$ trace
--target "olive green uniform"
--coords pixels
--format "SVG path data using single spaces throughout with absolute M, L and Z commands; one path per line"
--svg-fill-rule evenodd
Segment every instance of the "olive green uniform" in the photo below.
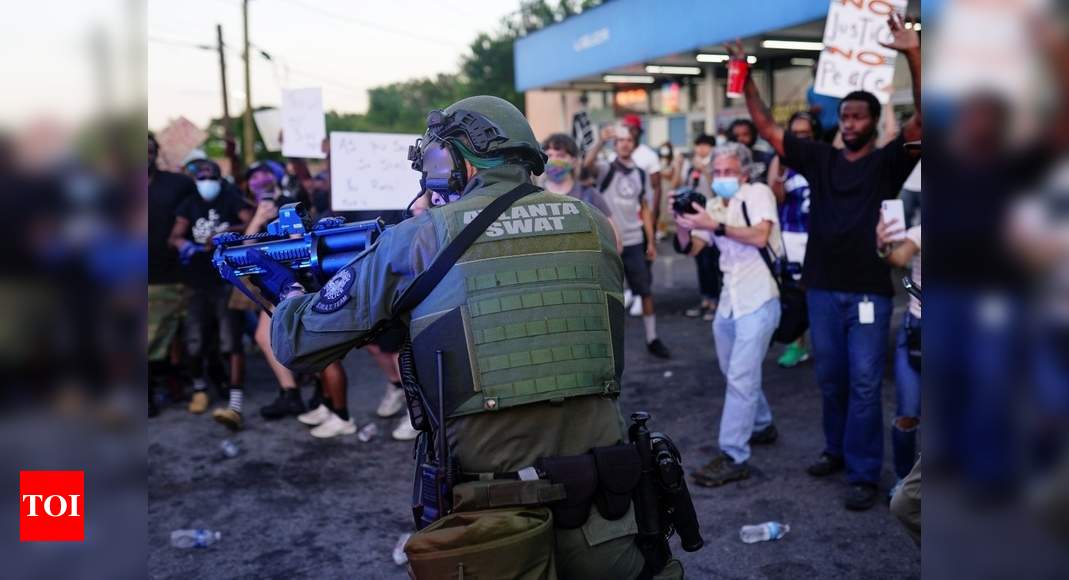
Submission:
M 421 341 L 450 353 L 444 380 L 454 405 L 446 412 L 451 453 L 464 473 L 497 473 L 517 471 L 544 457 L 575 455 L 626 440 L 626 430 L 616 402 L 623 366 L 622 268 L 611 226 L 599 212 L 573 198 L 542 191 L 521 198 L 483 233 L 421 304 L 396 318 L 409 326 L 424 391 L 433 389 L 433 374 L 420 365 L 433 358 L 420 352 Z M 475 215 L 498 196 L 529 180 L 527 169 L 517 165 L 505 165 L 478 172 L 460 200 L 435 208 L 385 231 L 376 243 L 347 267 L 353 271 L 336 276 L 331 291 L 284 300 L 273 314 L 272 343 L 280 362 L 296 370 L 316 370 L 369 342 L 379 325 L 393 318 L 395 301 Z M 633 515 L 607 522 L 593 508 L 587 523 L 577 530 L 556 530 L 556 567 L 563 578 L 636 578 L 645 561 L 632 539 L 637 530 Z

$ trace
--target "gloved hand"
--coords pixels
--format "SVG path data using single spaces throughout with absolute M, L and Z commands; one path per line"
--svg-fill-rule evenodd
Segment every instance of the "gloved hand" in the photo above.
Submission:
M 188 265 L 191 261 L 194 255 L 198 252 L 205 251 L 205 245 L 196 243 L 186 240 L 178 250 L 178 254 L 181 265 Z
M 293 271 L 289 268 L 279 263 L 259 250 L 248 250 L 245 255 L 249 263 L 256 265 L 265 271 L 264 273 L 250 276 L 250 281 L 260 289 L 267 300 L 276 305 L 295 287 L 300 288 Z

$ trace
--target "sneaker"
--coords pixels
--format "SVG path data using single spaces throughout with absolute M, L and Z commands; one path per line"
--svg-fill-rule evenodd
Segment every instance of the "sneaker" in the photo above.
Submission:
M 202 414 L 208 409 L 209 403 L 209 398 L 206 392 L 201 390 L 202 391 L 195 391 L 189 404 L 188 407 L 189 412 L 195 414 Z
M 329 408 L 325 404 L 321 404 L 314 409 L 298 415 L 297 420 L 303 424 L 310 426 L 317 426 L 326 422 L 333 414 Z
M 721 454 L 703 467 L 691 474 L 693 480 L 699 485 L 705 487 L 717 487 L 733 481 L 743 480 L 750 476 L 750 470 L 747 462 L 737 463 L 727 454 Z
M 292 389 L 280 389 L 276 399 L 267 405 L 261 407 L 260 412 L 261 416 L 267 420 L 274 420 L 283 418 L 287 416 L 296 416 L 305 412 L 305 408 L 298 388 Z
M 784 368 L 792 368 L 809 359 L 809 352 L 800 346 L 797 341 L 788 345 L 781 356 L 777 361 L 778 365 Z
M 629 314 L 633 317 L 639 317 L 643 315 L 642 297 L 635 296 L 633 300 L 629 309 Z
M 847 510 L 856 511 L 862 511 L 867 510 L 874 506 L 877 500 L 878 492 L 876 484 L 867 483 L 852 484 L 844 500 L 844 505 Z
M 767 427 L 759 431 L 753 432 L 749 440 L 749 444 L 754 445 L 769 445 L 774 443 L 778 438 L 778 430 L 774 424 L 769 424 Z
M 419 431 L 412 427 L 409 417 L 407 415 L 401 418 L 396 428 L 392 431 L 391 435 L 394 440 L 401 441 L 410 441 L 415 439 L 419 435 Z
M 718 305 L 715 303 L 708 307 L 705 311 L 702 316 L 703 321 L 710 322 L 714 320 L 715 318 Z
M 806 468 L 806 472 L 810 475 L 816 477 L 824 477 L 843 470 L 845 466 L 843 459 L 823 452 L 817 461 Z
M 403 388 L 396 387 L 391 383 L 387 383 L 386 390 L 375 413 L 380 417 L 387 418 L 395 415 L 405 407 L 406 402 Z
M 214 419 L 228 428 L 234 431 L 240 430 L 243 426 L 243 419 L 241 413 L 229 408 L 217 408 L 212 414 Z
M 352 419 L 344 420 L 332 412 L 328 411 L 330 417 L 321 424 L 312 429 L 310 433 L 313 437 L 320 438 L 332 438 L 337 436 L 354 434 L 357 431 L 355 423 Z
M 647 349 L 649 353 L 659 358 L 666 359 L 670 359 L 671 357 L 670 352 L 660 339 L 658 338 L 647 344 Z
M 702 316 L 707 308 L 703 303 L 699 305 L 691 308 L 686 309 L 684 312 L 684 316 L 690 318 L 697 318 Z

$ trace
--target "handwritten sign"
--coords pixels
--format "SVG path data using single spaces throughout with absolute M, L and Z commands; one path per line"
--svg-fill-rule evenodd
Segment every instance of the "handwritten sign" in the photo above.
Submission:
M 330 136 L 332 209 L 336 211 L 385 210 L 404 209 L 420 190 L 420 174 L 411 168 L 411 162 L 407 159 L 408 147 L 414 144 L 419 135 L 381 133 L 332 132 Z
M 280 151 L 281 147 L 281 114 L 279 110 L 273 108 L 254 111 L 253 116 L 256 126 L 267 151 L 274 152 Z
M 208 134 L 184 117 L 179 117 L 169 123 L 167 127 L 156 134 L 159 150 L 158 155 L 160 167 L 169 170 L 179 170 L 182 162 L 194 149 L 206 140 Z
M 312 158 L 324 158 L 322 143 L 326 133 L 321 90 L 317 88 L 282 90 L 281 99 L 282 154 L 287 157 Z
M 581 156 L 595 144 L 595 134 L 593 125 L 586 111 L 579 111 L 573 116 L 572 127 L 572 136 L 578 145 Z
M 887 22 L 889 15 L 895 12 L 904 14 L 908 0 L 831 0 L 823 38 L 824 48 L 820 57 L 814 88 L 817 93 L 840 98 L 855 90 L 864 90 L 874 94 L 881 103 L 887 103 L 893 91 L 893 80 L 896 51 L 881 46 L 879 42 L 891 42 L 892 38 Z

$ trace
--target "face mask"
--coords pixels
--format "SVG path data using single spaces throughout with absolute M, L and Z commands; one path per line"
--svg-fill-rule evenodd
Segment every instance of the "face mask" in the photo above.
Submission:
M 702 157 L 694 156 L 694 164 L 696 165 L 705 166 L 709 164 L 711 160 L 711 156 Z
M 211 202 L 218 196 L 221 190 L 221 182 L 214 180 L 197 180 L 196 183 L 197 188 L 200 195 L 205 201 Z
M 660 157 L 665 158 L 670 158 L 671 156 L 671 151 L 667 148 L 662 148 L 660 151 Z
M 724 135 L 718 134 L 716 137 L 716 142 L 717 146 L 720 146 L 724 144 L 728 141 L 726 137 Z
M 573 168 L 573 164 L 568 161 L 560 159 L 550 159 L 545 165 L 545 175 L 548 180 L 555 183 L 560 183 L 566 180 L 572 174 Z
M 713 180 L 712 187 L 713 191 L 719 196 L 725 199 L 730 199 L 735 195 L 740 187 L 739 177 L 715 177 Z
M 276 183 L 273 177 L 265 172 L 257 171 L 249 178 L 248 186 L 250 190 L 259 200 L 268 199 L 274 196 L 276 188 Z

